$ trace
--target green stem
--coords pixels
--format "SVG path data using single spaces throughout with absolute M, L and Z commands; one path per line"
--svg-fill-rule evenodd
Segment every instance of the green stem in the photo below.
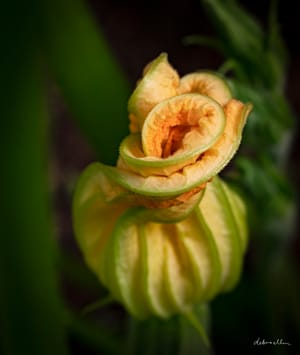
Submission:
M 205 329 L 198 318 L 195 315 L 191 310 L 190 312 L 183 313 L 185 317 L 192 326 L 196 329 L 199 334 L 205 345 L 205 346 L 209 348 L 211 346 L 210 341 L 207 334 Z
M 82 309 L 80 313 L 81 313 L 82 316 L 84 316 L 92 312 L 109 304 L 113 302 L 114 302 L 114 298 L 110 295 L 106 296 L 108 297 L 102 298 L 94 302 L 89 304 Z

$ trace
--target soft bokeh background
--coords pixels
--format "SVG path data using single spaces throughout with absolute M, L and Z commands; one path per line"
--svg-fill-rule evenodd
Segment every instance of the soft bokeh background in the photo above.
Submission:
M 130 319 L 122 307 L 116 304 L 109 304 L 86 314 L 81 310 L 87 305 L 108 295 L 85 266 L 74 239 L 71 217 L 71 202 L 74 185 L 79 174 L 88 163 L 96 159 L 113 164 L 117 154 L 118 143 L 127 132 L 126 102 L 145 64 L 163 51 L 168 53 L 170 61 L 181 75 L 203 68 L 217 70 L 227 58 L 220 51 L 204 46 L 184 44 L 184 37 L 196 34 L 212 36 L 216 34 L 212 21 L 203 8 L 204 1 L 188 0 L 184 2 L 164 1 L 86 1 L 84 7 L 79 0 L 48 0 L 37 3 L 32 1 L 4 6 L 2 13 L 2 54 L 1 122 L 2 144 L 1 149 L 2 181 L 0 272 L 0 299 L 1 351 L 5 354 L 57 354 L 69 352 L 73 354 L 198 354 L 202 346 L 192 329 L 177 317 L 165 324 L 156 320 L 140 323 Z M 280 222 L 268 228 L 252 216 L 252 234 L 242 279 L 234 291 L 217 297 L 211 304 L 211 336 L 214 352 L 220 355 L 234 350 L 238 353 L 290 354 L 300 352 L 299 258 L 300 254 L 299 221 L 292 225 L 289 217 L 271 216 L 274 211 L 272 200 L 261 201 L 259 214 L 268 216 L 267 223 L 272 224 L 276 218 Z M 284 215 L 287 208 L 298 201 L 300 181 L 299 124 L 297 120 L 300 115 L 300 65 L 298 16 L 295 3 L 278 1 L 278 25 L 289 54 L 284 94 L 294 113 L 295 120 L 288 131 L 293 133 L 284 164 L 280 168 L 286 172 L 292 187 L 285 185 L 285 179 L 274 193 L 289 197 L 280 204 Z M 269 2 L 240 1 L 267 30 Z M 253 342 L 258 339 L 290 342 L 292 346 L 268 346 L 254 347 Z M 262 181 L 253 179 L 259 190 L 263 190 Z M 274 186 L 270 177 L 263 184 Z M 247 177 L 254 171 L 246 170 Z M 271 234 L 274 230 L 274 243 Z M 253 172 L 259 175 L 259 169 Z

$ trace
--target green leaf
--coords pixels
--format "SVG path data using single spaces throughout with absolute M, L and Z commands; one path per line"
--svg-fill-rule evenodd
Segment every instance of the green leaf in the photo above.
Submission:
M 67 353 L 63 327 L 62 307 L 57 288 L 57 281 L 54 262 L 55 252 L 52 223 L 50 219 L 47 183 L 47 163 L 46 158 L 47 144 L 45 100 L 41 76 L 41 68 L 38 58 L 38 47 L 36 39 L 38 13 L 32 1 L 24 3 L 18 2 L 18 12 L 15 2 L 2 7 L 0 23 L 5 29 L 0 31 L 1 44 L 5 55 L 0 57 L 2 83 L 0 91 L 1 103 L 1 118 L 0 122 L 1 138 L 0 156 L 1 160 L 1 195 L 0 218 L 1 227 L 0 270 L 0 283 L 1 287 L 0 298 L 0 354 L 29 355 L 54 354 L 61 355 Z
M 274 149 L 275 145 L 280 143 L 287 133 L 288 129 L 292 126 L 293 120 L 293 116 L 287 103 L 283 96 L 264 89 L 257 90 L 255 87 L 244 84 L 237 80 L 231 80 L 229 83 L 235 97 L 243 101 L 249 101 L 253 104 L 253 108 L 244 130 L 243 139 L 243 144 L 250 147 L 253 149 L 258 149 L 261 151 Z
M 215 0 L 203 0 L 204 7 L 215 25 L 221 40 L 225 48 L 235 56 L 243 60 L 256 61 L 254 57 L 262 52 L 262 41 L 263 33 L 260 27 L 239 5 L 234 2 Z
M 41 19 L 42 32 L 41 39 L 50 69 L 58 83 L 63 95 L 70 107 L 79 126 L 100 159 L 105 163 L 114 164 L 117 157 L 119 143 L 127 131 L 127 102 L 129 95 L 128 85 L 110 49 L 86 6 L 81 0 L 46 0 L 43 4 L 43 15 Z
M 254 17 L 249 14 L 235 1 L 207 0 L 203 0 L 203 4 L 217 31 L 220 39 L 214 40 L 222 43 L 218 46 L 228 58 L 234 59 L 240 68 L 236 73 L 238 78 L 248 84 L 253 84 L 259 87 L 265 87 L 275 92 L 282 93 L 284 82 L 284 76 L 286 61 L 285 49 L 278 30 L 278 24 L 276 18 L 276 4 L 273 5 L 270 12 L 269 33 L 264 33 L 259 23 L 254 20 Z
M 278 20 L 278 0 L 270 0 L 269 20 L 266 46 L 269 63 L 271 66 L 271 70 L 273 74 L 274 80 L 274 85 L 277 85 L 279 93 L 280 91 L 281 93 L 285 83 L 285 78 L 287 63 L 287 51 L 283 40 L 280 32 L 280 28 Z
M 236 166 L 239 172 L 238 185 L 242 186 L 248 201 L 250 204 L 252 213 L 258 220 L 251 226 L 261 230 L 266 230 L 266 228 L 271 227 L 272 220 L 277 221 L 282 224 L 284 216 L 290 214 L 291 208 L 291 204 L 293 193 L 290 184 L 280 169 L 271 162 L 270 158 L 266 157 L 260 157 L 254 161 L 243 157 L 239 157 L 236 162 Z M 257 214 L 257 209 L 260 209 L 260 214 Z M 261 210 L 260 206 L 266 206 Z M 281 237 L 286 238 L 285 234 Z

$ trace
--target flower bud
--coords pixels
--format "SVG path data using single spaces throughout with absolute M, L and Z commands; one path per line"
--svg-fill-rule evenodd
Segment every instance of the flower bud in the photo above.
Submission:
M 242 201 L 235 192 L 218 177 L 209 182 L 193 210 L 182 221 L 171 223 L 160 223 L 158 215 L 171 213 L 171 208 L 150 209 L 143 207 L 137 207 L 133 196 L 112 182 L 103 170 L 99 163 L 93 163 L 83 174 L 78 184 L 74 202 L 74 210 L 75 230 L 78 242 L 87 263 L 101 281 L 110 291 L 113 297 L 124 305 L 135 317 L 144 318 L 152 314 L 162 317 L 168 317 L 173 314 L 188 311 L 193 304 L 210 300 L 218 293 L 232 288 L 239 277 L 247 240 L 245 207 Z
M 73 214 L 76 237 L 87 263 L 115 298 L 138 318 L 144 318 L 152 314 L 162 317 L 168 317 L 173 314 L 187 311 L 196 303 L 208 301 L 218 293 L 232 288 L 239 276 L 247 240 L 245 209 L 243 202 L 233 190 L 216 176 L 230 161 L 238 149 L 246 119 L 252 106 L 233 99 L 225 81 L 216 74 L 209 72 L 191 73 L 180 79 L 177 73 L 168 62 L 166 54 L 162 54 L 148 65 L 128 103 L 131 133 L 120 145 L 120 155 L 116 167 L 94 162 L 87 168 L 79 180 L 74 197 Z

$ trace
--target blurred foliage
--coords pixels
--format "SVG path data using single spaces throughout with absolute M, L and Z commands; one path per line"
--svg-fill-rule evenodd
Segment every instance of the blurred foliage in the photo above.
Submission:
M 218 34 L 218 38 L 208 38 L 196 35 L 185 38 L 188 43 L 203 43 L 210 44 L 216 47 L 224 53 L 225 57 L 229 58 L 231 62 L 237 77 L 246 83 L 261 88 L 281 93 L 285 78 L 286 60 L 286 54 L 285 47 L 279 32 L 276 13 L 277 9 L 277 2 L 273 0 L 271 4 L 269 22 L 269 32 L 265 33 L 255 19 L 244 10 L 238 1 L 234 0 L 202 0 L 203 5 L 208 15 Z
M 1 205 L 0 209 L 1 233 L 0 264 L 0 354 L 28 354 L 32 355 L 49 354 L 66 354 L 61 301 L 58 294 L 54 263 L 56 252 L 53 243 L 53 230 L 50 222 L 46 157 L 47 151 L 47 114 L 41 74 L 41 64 L 38 59 L 38 40 L 36 36 L 38 14 L 32 11 L 33 1 L 20 4 L 17 14 L 13 3 L 7 3 L 1 7 L 0 21 L 1 25 L 0 37 L 3 53 L 0 57 L 1 73 L 1 118 L 0 122 L 1 138 L 0 148 L 1 162 Z
M 216 44 L 227 60 L 219 71 L 231 77 L 230 84 L 235 96 L 243 101 L 251 101 L 254 107 L 245 129 L 241 149 L 232 166 L 231 170 L 226 173 L 227 178 L 243 195 L 248 204 L 251 239 L 248 267 L 239 286 L 231 298 L 225 296 L 213 304 L 213 319 L 224 326 L 224 308 L 235 309 L 237 302 L 246 302 L 250 297 L 255 303 L 255 307 L 251 306 L 252 315 L 250 317 L 245 309 L 241 310 L 241 315 L 234 323 L 239 325 L 234 330 L 242 342 L 249 342 L 256 337 L 276 339 L 281 338 L 294 343 L 300 334 L 299 319 L 300 305 L 290 300 L 293 298 L 300 299 L 300 282 L 291 253 L 291 243 L 294 231 L 295 213 L 295 190 L 289 181 L 288 170 L 289 150 L 295 118 L 285 95 L 285 84 L 288 56 L 279 29 L 277 18 L 277 1 L 271 1 L 267 31 L 263 31 L 259 23 L 235 1 L 203 0 L 203 5 L 217 32 L 218 39 L 206 41 L 206 43 Z M 188 43 L 205 43 L 205 38 L 196 36 L 192 36 L 186 39 Z M 270 353 L 288 353 L 289 349 L 283 347 L 279 349 L 269 349 Z M 243 319 L 253 320 L 253 327 L 249 329 L 249 325 L 244 324 Z M 228 346 L 230 342 L 218 339 L 222 345 Z M 286 311 L 278 312 L 284 303 Z M 260 322 L 259 327 L 255 328 L 255 322 Z M 235 294 L 240 295 L 237 300 Z
M 42 34 L 41 41 L 47 65 L 57 82 L 63 96 L 70 108 L 80 128 L 99 159 L 105 163 L 114 164 L 118 155 L 118 146 L 127 129 L 127 114 L 126 110 L 129 93 L 129 86 L 113 55 L 101 34 L 85 3 L 80 0 L 43 0 L 41 7 L 41 24 Z

